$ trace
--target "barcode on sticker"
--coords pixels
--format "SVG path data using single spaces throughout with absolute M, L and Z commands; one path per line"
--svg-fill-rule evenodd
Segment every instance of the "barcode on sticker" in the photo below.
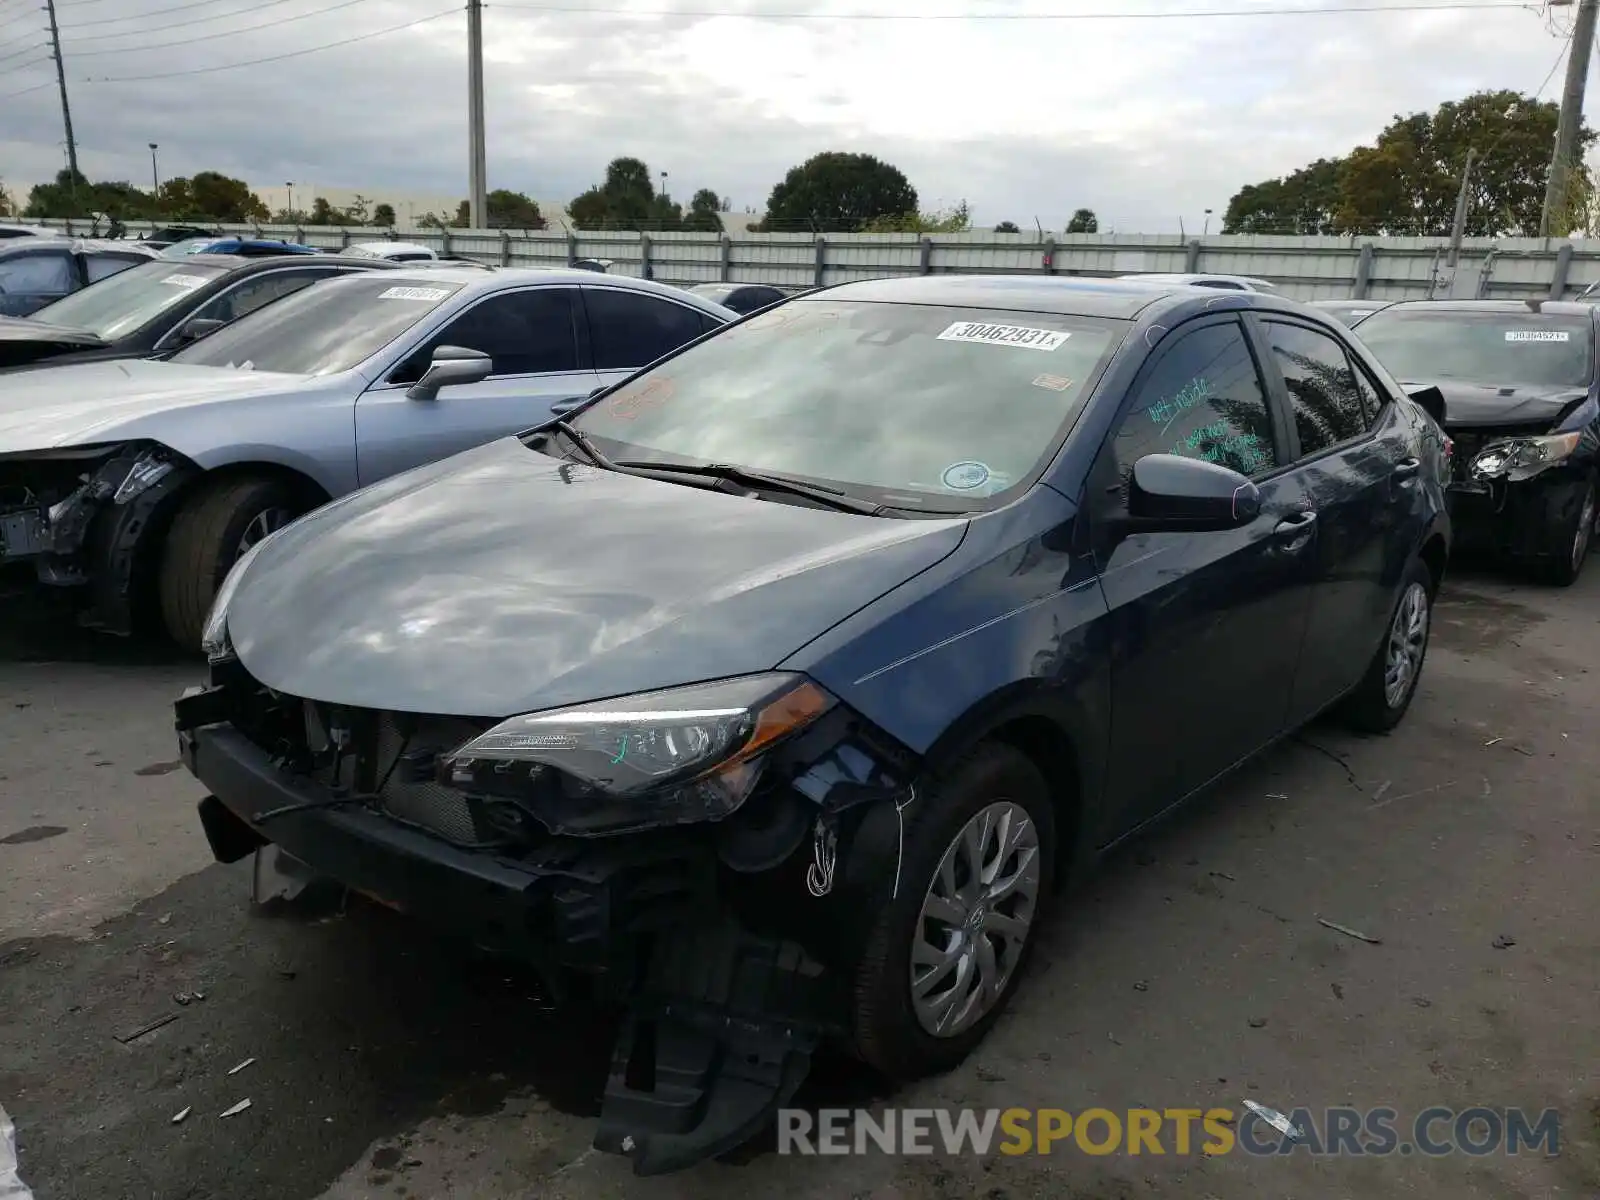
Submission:
M 1563 330 L 1530 329 L 1532 330 L 1510 330 L 1505 333 L 1505 342 L 1538 342 L 1565 343 L 1570 341 L 1570 332 Z
M 164 277 L 161 281 L 162 283 L 189 289 L 200 287 L 209 282 L 207 277 L 184 274 L 174 274 Z
M 378 299 L 392 299 L 426 301 L 435 302 L 446 298 L 451 292 L 447 289 L 407 286 L 397 286 L 388 288 L 379 294 Z
M 937 336 L 937 340 L 977 343 L 1053 352 L 1071 336 L 1067 332 L 1038 328 L 970 321 L 959 321 L 952 324 Z

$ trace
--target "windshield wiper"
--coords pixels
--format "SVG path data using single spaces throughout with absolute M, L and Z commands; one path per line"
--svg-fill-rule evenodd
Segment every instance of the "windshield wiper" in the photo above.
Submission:
M 840 490 L 787 477 L 752 470 L 733 464 L 673 464 L 656 462 L 622 461 L 614 465 L 625 469 L 687 475 L 728 481 L 754 489 L 764 488 L 806 497 L 837 510 L 876 516 L 886 510 L 884 505 L 851 497 Z
M 565 435 L 571 443 L 580 450 L 593 466 L 606 470 L 616 470 L 619 464 L 614 463 L 606 457 L 586 434 L 579 430 L 566 419 L 554 421 L 551 427 Z

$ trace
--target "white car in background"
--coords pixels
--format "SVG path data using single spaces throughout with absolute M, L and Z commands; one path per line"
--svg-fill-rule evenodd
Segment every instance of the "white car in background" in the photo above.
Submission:
M 50 227 L 28 224 L 6 223 L 0 222 L 0 240 L 6 240 L 33 237 L 58 237 L 62 235 L 58 231 Z
M 1275 285 L 1257 278 L 1219 274 L 1179 273 L 1135 273 L 1122 276 L 1120 278 L 1230 290 L 1241 290 L 1277 294 L 1279 290 Z
M 373 257 L 399 262 L 436 261 L 440 256 L 431 248 L 423 244 L 396 241 L 382 240 L 369 242 L 353 243 L 339 253 L 361 257 Z

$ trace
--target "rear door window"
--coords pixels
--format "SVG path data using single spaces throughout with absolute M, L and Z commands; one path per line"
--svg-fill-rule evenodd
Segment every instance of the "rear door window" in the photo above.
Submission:
M 619 289 L 584 288 L 584 301 L 587 312 L 594 367 L 599 370 L 629 369 L 650 363 L 701 335 L 712 320 L 696 309 L 653 296 Z

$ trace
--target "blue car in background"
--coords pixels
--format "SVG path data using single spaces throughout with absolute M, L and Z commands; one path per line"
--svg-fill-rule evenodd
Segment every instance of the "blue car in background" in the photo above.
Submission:
M 272 239 L 208 238 L 193 238 L 175 243 L 161 252 L 165 258 L 183 258 L 196 254 L 209 254 L 254 257 L 278 256 L 292 254 L 319 254 L 324 252 L 308 245 Z
M 558 995 L 595 995 L 627 1009 L 595 1141 L 651 1174 L 722 1152 L 765 1127 L 798 1086 L 818 1043 L 835 1040 L 898 1081 L 951 1068 L 985 1036 L 1013 994 L 1059 886 L 1258 751 L 1328 708 L 1376 733 L 1398 724 L 1415 694 L 1452 536 L 1444 496 L 1450 446 L 1435 421 L 1337 321 L 1269 292 L 1206 291 L 1175 282 L 936 276 L 851 283 L 810 292 L 696 340 L 539 428 L 394 477 L 315 511 L 251 547 L 219 589 L 203 638 L 212 678 L 177 703 L 180 754 L 208 790 L 200 820 L 221 862 L 259 852 L 291 873 L 321 875 L 541 968 Z

